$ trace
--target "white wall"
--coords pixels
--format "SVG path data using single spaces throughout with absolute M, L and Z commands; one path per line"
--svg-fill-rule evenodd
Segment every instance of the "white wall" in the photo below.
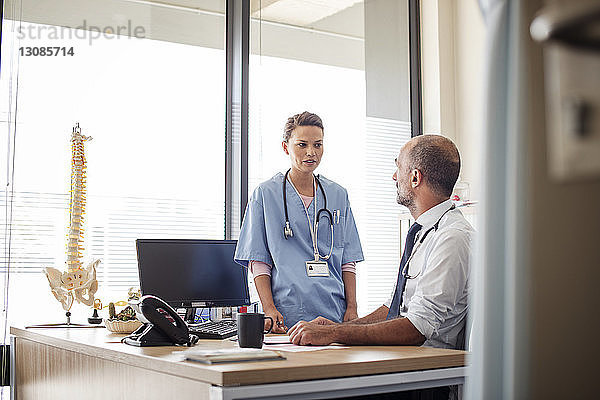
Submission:
M 440 44 L 438 24 L 438 0 L 423 0 L 421 4 L 421 25 L 422 57 L 423 118 L 424 133 L 441 133 L 440 108 L 440 67 L 439 50 Z
M 480 172 L 482 163 L 481 152 L 483 133 L 483 112 L 485 41 L 485 27 L 477 0 L 457 0 L 455 10 L 455 102 L 456 124 L 455 137 L 462 156 L 463 166 L 460 179 L 467 182 L 471 185 L 471 197 L 477 200 L 481 184 Z
M 422 0 L 422 56 L 424 133 L 439 133 L 454 140 L 460 150 L 463 162 L 461 180 L 470 183 L 471 199 L 477 199 L 480 188 L 479 172 L 481 163 L 480 157 L 483 105 L 483 77 L 485 28 L 477 0 Z

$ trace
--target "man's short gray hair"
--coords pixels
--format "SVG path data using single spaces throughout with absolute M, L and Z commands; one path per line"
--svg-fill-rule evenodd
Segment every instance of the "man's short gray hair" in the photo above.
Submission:
M 436 193 L 445 197 L 450 197 L 454 188 L 460 172 L 460 156 L 457 148 L 451 140 L 441 135 L 422 135 L 412 139 L 413 145 L 409 148 L 408 157 L 409 170 L 418 169 L 423 175 L 425 180 Z

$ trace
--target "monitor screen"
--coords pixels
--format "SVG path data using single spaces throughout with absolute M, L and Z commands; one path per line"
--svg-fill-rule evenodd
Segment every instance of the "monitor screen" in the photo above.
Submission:
M 162 299 L 174 307 L 193 307 L 238 306 L 250 304 L 246 268 L 239 266 L 233 259 L 236 246 L 236 240 L 191 240 L 169 239 L 138 239 L 136 243 L 140 284 L 143 295 L 152 294 Z

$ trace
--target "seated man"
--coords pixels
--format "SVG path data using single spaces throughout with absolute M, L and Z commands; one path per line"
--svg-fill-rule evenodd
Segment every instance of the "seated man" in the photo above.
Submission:
M 460 158 L 458 150 L 452 141 L 442 136 L 434 135 L 424 135 L 413 138 L 402 148 L 396 161 L 397 169 L 392 178 L 396 181 L 398 203 L 407 207 L 416 221 L 409 229 L 395 287 L 388 301 L 369 315 L 345 323 L 337 324 L 321 317 L 310 322 L 300 321 L 290 329 L 289 334 L 293 343 L 303 345 L 323 345 L 334 343 L 384 345 L 423 345 L 441 348 L 463 349 L 470 283 L 470 264 L 473 230 L 460 211 L 455 208 L 450 198 L 460 170 Z
M 303 345 L 323 345 L 334 343 L 384 345 L 423 345 L 442 348 L 464 349 L 470 278 L 470 264 L 473 230 L 460 211 L 455 208 L 450 198 L 460 170 L 460 155 L 454 143 L 445 137 L 436 135 L 425 135 L 413 138 L 401 150 L 396 160 L 397 169 L 393 176 L 397 187 L 397 202 L 407 207 L 415 220 L 408 232 L 395 286 L 389 299 L 386 303 L 367 316 L 339 324 L 321 317 L 309 322 L 301 321 L 294 325 L 288 332 L 293 343 Z M 455 386 L 363 397 L 370 399 L 376 398 L 383 399 L 438 400 L 458 397 L 458 388 Z

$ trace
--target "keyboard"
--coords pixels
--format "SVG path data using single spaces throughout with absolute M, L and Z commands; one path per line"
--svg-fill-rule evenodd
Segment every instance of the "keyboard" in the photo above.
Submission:
M 189 333 L 197 336 L 201 339 L 225 339 L 237 335 L 237 325 L 236 321 L 230 320 L 223 320 L 219 321 L 209 321 L 198 324 L 188 325 Z

